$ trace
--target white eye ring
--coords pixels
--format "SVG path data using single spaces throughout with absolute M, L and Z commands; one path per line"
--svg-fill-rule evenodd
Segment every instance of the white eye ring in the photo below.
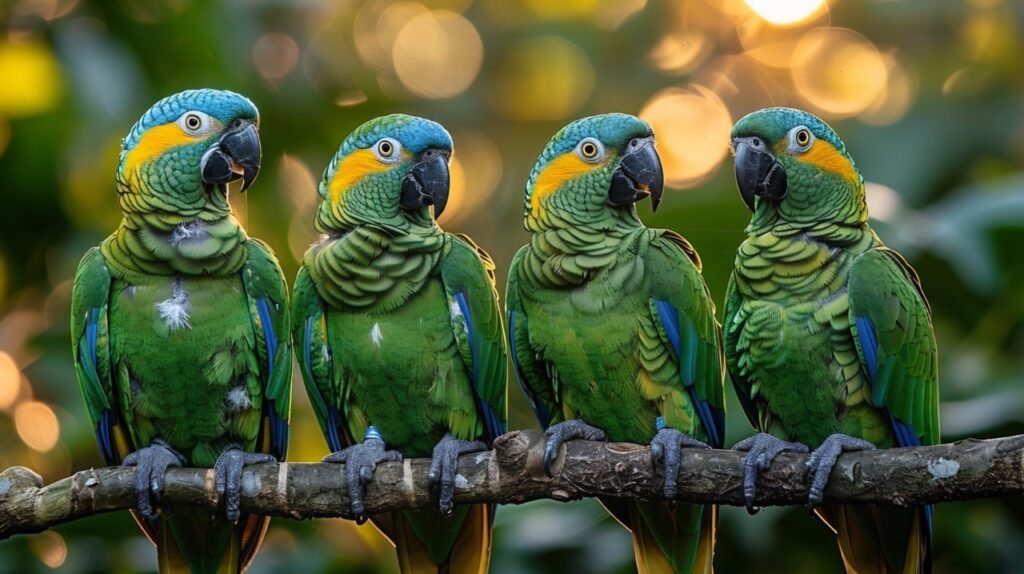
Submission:
M 794 128 L 788 134 L 789 145 L 788 146 L 791 151 L 802 152 L 808 151 L 816 139 L 810 129 L 802 125 Z
M 377 141 L 372 147 L 373 152 L 379 161 L 386 163 L 395 163 L 401 160 L 402 145 L 396 140 L 388 136 Z
M 579 158 L 589 163 L 596 163 L 605 158 L 605 149 L 602 143 L 598 140 L 594 138 L 588 137 L 580 141 L 575 150 Z
M 215 121 L 212 117 L 205 113 L 200 111 L 189 111 L 181 115 L 176 123 L 187 133 L 194 135 L 202 135 L 208 133 L 213 129 Z

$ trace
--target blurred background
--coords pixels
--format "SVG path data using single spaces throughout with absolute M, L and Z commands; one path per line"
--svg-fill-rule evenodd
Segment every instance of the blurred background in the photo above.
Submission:
M 523 185 L 537 155 L 555 130 L 576 117 L 613 110 L 639 114 L 654 125 L 670 189 L 656 217 L 639 205 L 648 225 L 673 228 L 688 237 L 703 255 L 707 282 L 720 302 L 749 215 L 736 192 L 727 148 L 730 125 L 749 111 L 772 105 L 806 107 L 834 124 L 864 174 L 876 230 L 915 264 L 931 299 L 941 356 L 944 440 L 1024 433 L 1024 130 L 1024 4 L 1014 0 L 459 0 L 427 1 L 227 0 L 0 0 L 0 460 L 0 467 L 28 465 L 50 482 L 101 462 L 72 371 L 68 321 L 72 274 L 81 255 L 113 230 L 121 219 L 112 182 L 121 138 L 153 101 L 185 88 L 218 87 L 246 93 L 261 109 L 265 167 L 252 191 L 231 200 L 250 234 L 274 244 L 287 276 L 294 277 L 301 252 L 314 240 L 315 183 L 346 133 L 370 117 L 402 110 L 445 123 L 456 141 L 451 202 L 441 222 L 447 229 L 471 234 L 498 262 L 500 284 L 513 252 L 528 239 L 521 222 Z M 496 516 L 493 572 L 633 572 L 630 538 L 592 501 L 502 507 Z M 155 569 L 155 552 L 123 511 L 80 521 L 49 532 L 0 542 L 0 572 L 147 572 Z M 736 507 L 723 510 L 716 563 L 720 572 L 839 572 L 840 562 L 833 536 L 803 508 L 770 509 L 752 518 Z M 275 521 L 251 572 L 395 572 L 393 550 L 373 528 L 341 520 Z M 1024 572 L 1024 501 L 1018 498 L 944 505 L 936 512 L 936 572 Z M 317 460 L 327 452 L 300 382 L 296 381 L 291 460 Z M 515 382 L 510 385 L 511 429 L 537 426 Z M 729 444 L 752 433 L 730 389 Z

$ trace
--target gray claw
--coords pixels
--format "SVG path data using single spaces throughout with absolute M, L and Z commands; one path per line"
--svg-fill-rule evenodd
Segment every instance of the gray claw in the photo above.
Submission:
M 363 524 L 367 519 L 364 502 L 365 494 L 365 485 L 371 481 L 376 465 L 382 462 L 402 461 L 402 455 L 398 451 L 386 450 L 384 441 L 378 438 L 367 438 L 362 442 L 326 456 L 322 461 L 332 463 L 344 463 L 347 490 L 350 501 L 350 508 L 356 523 Z
M 581 419 L 572 419 L 550 426 L 545 432 L 547 439 L 544 457 L 544 469 L 547 476 L 552 477 L 551 466 L 558 454 L 559 449 L 565 441 L 577 439 L 596 441 L 607 441 L 607 436 L 604 431 L 588 424 Z
M 679 469 L 681 462 L 681 449 L 686 448 L 693 448 L 710 449 L 710 446 L 675 429 L 663 428 L 656 435 L 650 444 L 652 463 L 656 468 L 660 460 L 664 465 L 664 496 L 669 499 L 674 499 L 677 493 L 677 486 Z
M 166 470 L 170 467 L 181 467 L 185 462 L 185 458 L 174 450 L 164 441 L 157 439 L 151 445 L 135 451 L 124 458 L 122 464 L 126 466 L 135 466 L 135 485 L 137 496 L 137 508 L 141 515 L 150 520 L 156 519 L 159 515 L 159 509 L 154 509 L 153 500 L 158 499 L 164 486 Z
M 759 433 L 741 441 L 734 446 L 734 450 L 749 452 L 743 460 L 744 466 L 744 499 L 746 510 L 752 515 L 757 513 L 761 509 L 754 504 L 756 496 L 756 485 L 759 474 L 770 467 L 771 463 L 778 454 L 785 452 L 805 453 L 809 451 L 808 447 L 801 443 L 784 441 L 766 433 Z
M 812 478 L 809 490 L 808 507 L 813 508 L 821 503 L 823 499 L 823 493 L 833 468 L 841 454 L 848 451 L 875 450 L 875 445 L 865 440 L 842 434 L 832 434 L 823 441 L 819 447 L 812 452 L 806 463 Z
M 465 441 L 457 439 L 447 433 L 433 449 L 431 464 L 428 475 L 428 485 L 432 487 L 440 482 L 439 509 L 446 515 L 450 515 L 453 510 L 453 500 L 458 457 L 461 454 L 484 451 L 488 449 L 487 445 L 480 441 Z
M 241 450 L 240 446 L 232 445 L 222 452 L 214 465 L 215 479 L 215 488 L 219 497 L 223 497 L 224 501 L 225 515 L 229 521 L 236 522 L 240 517 L 240 502 L 241 480 L 243 468 L 251 465 L 278 462 L 274 455 L 263 453 L 253 453 Z

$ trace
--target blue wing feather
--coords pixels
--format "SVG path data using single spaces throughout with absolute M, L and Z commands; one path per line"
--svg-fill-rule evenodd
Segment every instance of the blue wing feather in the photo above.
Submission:
M 455 293 L 454 298 L 466 322 L 468 339 L 472 361 L 472 373 L 474 388 L 474 392 L 479 410 L 483 419 L 485 431 L 488 440 L 493 440 L 504 433 L 506 429 L 500 420 L 491 404 L 482 397 L 481 390 L 478 386 L 480 382 L 480 360 L 475 339 L 475 328 L 466 297 L 463 291 Z
M 691 360 L 688 364 L 682 364 L 681 357 L 682 343 L 677 309 L 669 302 L 655 299 L 655 304 L 658 314 L 671 346 L 677 358 L 680 362 L 680 373 L 683 384 L 709 437 L 711 445 L 720 448 L 724 443 L 724 412 L 720 409 L 713 407 L 705 400 L 699 397 L 694 383 L 695 373 L 695 366 Z M 695 356 L 696 335 L 691 327 L 687 334 L 688 356 Z
M 513 366 L 517 380 L 524 393 L 530 401 L 531 406 L 542 428 L 546 429 L 550 426 L 551 416 L 545 404 L 527 383 L 519 365 L 515 334 L 515 326 L 517 315 L 516 311 L 508 311 L 509 343 Z
M 288 422 L 279 416 L 276 409 L 275 401 L 265 397 L 267 414 L 269 421 L 271 447 L 281 461 L 286 457 L 288 444 Z M 268 371 L 268 378 L 273 371 L 277 348 L 277 341 L 271 318 L 267 298 L 258 298 L 255 302 L 260 319 L 267 350 Z M 286 360 L 291 360 L 289 356 Z
M 878 379 L 878 343 L 875 325 L 869 316 L 855 317 L 856 331 L 864 357 L 868 373 L 869 381 L 873 386 Z M 896 444 L 900 447 L 918 447 L 923 445 L 921 437 L 910 425 L 893 416 L 888 408 L 883 408 L 885 416 L 888 420 L 896 438 Z M 926 505 L 922 517 L 922 524 L 926 538 L 931 541 L 934 508 L 932 505 Z M 879 390 L 873 388 L 873 395 Z M 885 375 L 886 369 L 882 369 Z

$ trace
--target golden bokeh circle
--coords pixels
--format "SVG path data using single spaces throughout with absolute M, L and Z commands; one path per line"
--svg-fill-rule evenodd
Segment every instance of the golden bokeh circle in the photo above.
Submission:
M 691 187 L 711 176 L 728 153 L 732 117 L 727 107 L 713 91 L 701 85 L 692 85 L 687 88 L 669 88 L 655 94 L 644 106 L 639 115 L 651 125 L 654 131 L 665 174 L 666 185 L 679 188 Z
M 40 401 L 30 401 L 21 403 L 16 407 L 14 416 L 15 428 L 18 435 L 27 446 L 39 452 L 46 452 L 50 450 L 56 445 L 59 438 L 59 424 L 56 415 L 50 406 Z
M 808 103 L 822 113 L 835 117 L 851 116 L 864 111 L 884 95 L 887 86 L 888 70 L 881 55 L 872 43 L 861 35 L 851 30 L 842 28 L 819 28 L 809 31 L 798 43 L 793 54 L 792 77 L 798 94 Z
M 439 10 L 418 15 L 411 19 L 401 28 L 393 46 L 392 61 L 395 73 L 404 87 L 418 96 L 434 99 L 450 98 L 466 90 L 478 76 L 483 59 L 483 42 L 478 32 L 471 22 L 457 12 Z

